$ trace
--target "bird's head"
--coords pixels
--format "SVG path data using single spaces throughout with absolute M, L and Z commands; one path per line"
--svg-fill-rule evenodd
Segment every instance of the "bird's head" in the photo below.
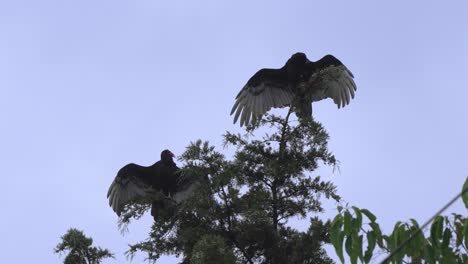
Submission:
M 296 86 L 298 83 L 306 81 L 309 77 L 310 75 L 310 71 L 308 70 L 308 66 L 307 64 L 308 60 L 305 54 L 300 52 L 293 54 L 286 64 L 286 68 L 288 75 L 288 77 L 289 81 L 293 83 L 293 86 Z
M 164 161 L 172 161 L 172 160 L 175 156 L 170 150 L 166 149 L 161 152 L 161 160 Z
M 288 59 L 287 64 L 300 65 L 304 65 L 306 63 L 307 59 L 306 55 L 305 54 L 301 52 L 296 52 L 298 53 L 293 54 L 289 60 Z

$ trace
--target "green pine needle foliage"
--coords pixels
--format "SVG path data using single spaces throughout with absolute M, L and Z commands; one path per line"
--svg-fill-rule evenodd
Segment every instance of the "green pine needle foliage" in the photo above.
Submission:
M 333 263 L 323 249 L 323 245 L 329 242 L 330 221 L 324 222 L 316 217 L 310 218 L 310 228 L 305 232 L 301 232 L 288 225 L 288 221 L 293 217 L 303 218 L 323 211 L 322 199 L 340 200 L 335 187 L 331 182 L 323 180 L 315 171 L 321 166 L 336 167 L 338 162 L 327 147 L 328 135 L 322 125 L 312 120 L 300 122 L 291 121 L 289 112 L 286 117 L 267 115 L 255 125 L 248 126 L 244 135 L 226 132 L 224 136 L 225 147 L 234 152 L 230 159 L 206 141 L 198 140 L 190 144 L 180 158 L 184 175 L 196 178 L 201 184 L 191 198 L 172 208 L 171 216 L 156 220 L 148 236 L 145 240 L 130 246 L 128 253 L 131 257 L 138 252 L 145 253 L 148 260 L 155 261 L 162 255 L 172 254 L 183 257 L 181 263 Z M 134 205 L 125 208 L 121 222 L 126 224 L 141 217 L 145 210 L 145 204 L 139 207 Z

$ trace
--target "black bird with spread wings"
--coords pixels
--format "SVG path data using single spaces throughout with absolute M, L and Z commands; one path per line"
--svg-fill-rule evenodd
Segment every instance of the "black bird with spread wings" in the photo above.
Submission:
M 131 163 L 126 165 L 118 171 L 117 175 L 109 188 L 107 195 L 110 206 L 117 215 L 120 216 L 125 205 L 134 199 L 146 196 L 156 192 L 160 192 L 167 197 L 178 203 L 186 199 L 190 193 L 194 190 L 195 182 L 185 177 L 181 174 L 179 169 L 173 160 L 174 154 L 168 150 L 161 151 L 161 160 L 150 166 L 146 167 Z M 152 205 L 151 213 L 155 219 L 158 211 L 163 205 L 160 201 L 155 201 Z
M 323 99 L 329 98 L 333 99 L 334 103 L 340 108 L 350 103 L 351 98 L 354 98 L 356 87 L 353 74 L 338 59 L 331 55 L 327 55 L 315 62 L 309 61 L 304 53 L 295 53 L 281 69 L 262 69 L 255 73 L 241 90 L 236 97 L 236 101 L 231 111 L 231 115 L 235 114 L 234 117 L 234 124 L 240 117 L 240 124 L 241 126 L 256 122 L 268 111 L 272 108 L 278 108 L 288 106 L 292 107 L 296 114 L 300 119 L 311 118 L 312 112 L 312 102 L 319 101 Z

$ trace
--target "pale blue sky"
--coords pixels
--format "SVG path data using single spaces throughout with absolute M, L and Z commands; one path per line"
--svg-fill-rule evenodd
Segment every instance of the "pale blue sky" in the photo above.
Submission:
M 116 259 L 105 263 L 128 263 L 123 255 L 128 244 L 144 239 L 151 222 L 149 217 L 131 226 L 129 235 L 121 237 L 116 224 L 117 218 L 107 204 L 106 191 L 118 169 L 126 163 L 133 162 L 148 165 L 159 159 L 160 150 L 167 148 L 180 155 L 191 140 L 203 138 L 221 147 L 221 134 L 227 130 L 241 131 L 228 115 L 236 94 L 254 72 L 263 67 L 281 67 L 293 52 L 302 51 L 313 61 L 328 53 L 335 55 L 349 67 L 356 77 L 357 95 L 348 107 L 338 111 L 330 100 L 314 104 L 314 116 L 330 132 L 330 148 L 341 162 L 340 174 L 325 170 L 322 176 L 335 182 L 343 198 L 351 204 L 367 208 L 377 215 L 385 231 L 390 231 L 394 222 L 412 217 L 424 221 L 459 191 L 468 171 L 468 131 L 466 103 L 468 99 L 468 6 L 465 1 L 314 1 L 159 1 L 152 0 L 112 1 L 51 1 L 2 1 L 0 5 L 0 163 L 2 167 L 2 189 L 0 195 L 3 205 L 0 221 L 0 249 L 3 263 L 61 263 L 61 259 L 51 251 L 69 227 L 81 228 L 100 245 L 116 252 Z M 460 201 L 449 210 L 467 214 Z M 333 204 L 329 204 L 324 218 L 334 216 Z M 166 258 L 157 263 L 172 263 L 174 259 Z M 140 263 L 142 256 L 137 256 L 133 263 Z M 304 228 L 300 222 L 294 221 L 298 228 Z

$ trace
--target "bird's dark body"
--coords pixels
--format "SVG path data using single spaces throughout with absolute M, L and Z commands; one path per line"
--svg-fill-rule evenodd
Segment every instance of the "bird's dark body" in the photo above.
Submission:
M 266 68 L 258 71 L 248 80 L 247 85 L 254 86 L 258 86 L 261 82 L 270 84 L 268 85 L 282 86 L 286 86 L 289 84 L 294 86 L 301 80 L 300 76 L 306 74 L 311 69 L 306 66 L 306 60 L 305 55 L 298 53 L 298 55 L 293 55 L 286 63 L 282 68 L 278 69 L 270 69 Z
M 161 160 L 150 166 L 142 166 L 137 164 L 131 163 L 124 166 L 123 168 L 119 170 L 118 175 L 133 175 L 146 184 L 152 187 L 154 190 L 163 192 L 166 195 L 170 195 L 174 193 L 176 188 L 177 179 L 177 175 L 176 173 L 179 169 L 176 165 L 172 160 L 168 161 L 163 161 Z
M 155 174 L 159 174 L 160 176 L 153 186 L 156 188 L 159 187 L 162 192 L 167 196 L 172 195 L 175 193 L 177 186 L 178 173 L 179 169 L 172 160 L 169 164 L 155 164 L 154 168 L 155 170 Z

